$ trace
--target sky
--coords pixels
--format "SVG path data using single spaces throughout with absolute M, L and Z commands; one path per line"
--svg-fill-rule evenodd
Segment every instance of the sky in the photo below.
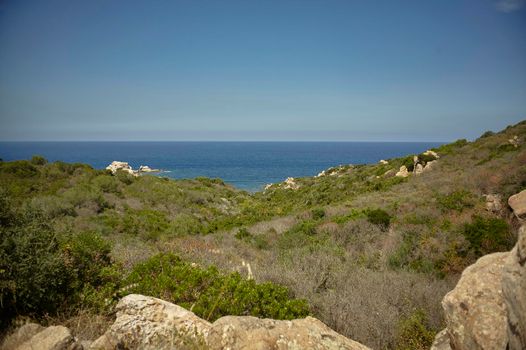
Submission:
M 0 0 L 0 141 L 47 140 L 255 140 L 430 141 L 449 141 L 461 138 L 475 138 L 487 130 L 497 131 L 526 118 L 526 0 L 232 0 L 147 0 L 31 1 Z

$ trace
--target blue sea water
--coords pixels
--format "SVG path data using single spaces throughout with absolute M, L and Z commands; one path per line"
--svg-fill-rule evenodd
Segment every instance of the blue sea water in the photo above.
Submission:
M 0 142 L 0 158 L 6 160 L 28 159 L 37 154 L 45 157 L 50 161 L 79 162 L 89 164 L 97 169 L 103 169 L 114 160 L 126 161 L 136 170 L 141 164 L 164 170 L 159 176 L 165 176 L 173 178 L 194 178 L 200 176 L 219 178 L 238 188 L 250 191 L 260 190 L 265 184 L 279 182 L 290 176 L 295 177 L 313 176 L 325 169 L 342 164 L 364 164 L 375 163 L 379 160 L 419 153 L 441 144 L 429 142 Z

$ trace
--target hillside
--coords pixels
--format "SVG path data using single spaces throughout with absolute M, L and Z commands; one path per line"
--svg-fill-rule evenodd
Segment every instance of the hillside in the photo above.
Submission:
M 62 323 L 71 326 L 89 321 L 92 326 L 75 329 L 80 337 L 96 339 L 111 321 L 112 308 L 120 297 L 130 293 L 150 295 L 180 304 L 209 321 L 231 314 L 289 319 L 312 314 L 339 333 L 376 349 L 427 348 L 444 324 L 440 301 L 455 284 L 463 269 L 487 253 L 510 250 L 516 242 L 518 223 L 505 202 L 509 196 L 526 188 L 526 121 L 496 133 L 487 132 L 474 142 L 462 140 L 434 149 L 438 157 L 430 153 L 386 160 L 383 164 L 338 166 L 316 177 L 294 179 L 253 194 L 237 190 L 217 179 L 173 180 L 151 176 L 134 177 L 124 173 L 114 175 L 82 164 L 50 163 L 38 156 L 28 161 L 0 162 L 0 219 L 2 230 L 0 277 L 2 312 L 11 319 L 23 316 Z M 433 161 L 432 166 L 423 172 L 405 177 L 396 176 L 401 167 L 421 169 Z

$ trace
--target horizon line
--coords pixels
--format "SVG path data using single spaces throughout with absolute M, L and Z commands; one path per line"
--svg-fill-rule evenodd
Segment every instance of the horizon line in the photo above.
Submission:
M 118 143 L 137 142 L 147 142 L 152 143 L 156 142 L 160 143 L 173 142 L 223 142 L 228 143 L 239 142 L 254 143 L 258 142 L 269 143 L 285 142 L 290 143 L 313 142 L 327 143 L 331 142 L 364 143 L 376 143 L 380 142 L 391 143 L 444 143 L 455 142 L 450 140 L 446 141 L 442 140 L 441 141 L 435 140 L 436 141 L 422 140 L 396 140 L 398 141 L 390 140 L 382 141 L 378 140 L 304 140 L 0 140 L 0 143 L 11 143 L 47 142 L 57 142 L 55 143 L 64 142 L 83 142 L 87 143 L 108 142 Z

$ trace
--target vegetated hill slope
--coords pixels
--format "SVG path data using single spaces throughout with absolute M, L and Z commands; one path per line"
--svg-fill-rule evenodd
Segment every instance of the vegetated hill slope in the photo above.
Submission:
M 275 184 L 266 190 L 252 195 L 226 185 L 218 179 L 171 180 L 149 176 L 134 178 L 122 172 L 114 176 L 81 164 L 49 163 L 39 157 L 26 161 L 0 163 L 0 186 L 10 208 L 42 213 L 50 232 L 71 239 L 61 243 L 61 257 L 77 241 L 85 242 L 93 251 L 111 243 L 112 268 L 123 265 L 122 275 L 157 252 L 175 253 L 201 265 L 215 265 L 225 271 L 235 270 L 253 277 L 259 282 L 271 281 L 288 287 L 293 296 L 308 299 L 312 313 L 338 332 L 374 348 L 413 348 L 428 346 L 435 332 L 443 326 L 439 300 L 454 284 L 460 271 L 480 256 L 493 251 L 508 250 L 515 241 L 515 223 L 505 202 L 509 195 L 526 188 L 526 123 L 522 122 L 497 134 L 488 133 L 472 143 L 463 140 L 435 149 L 439 157 L 429 171 L 405 178 L 394 176 L 403 164 L 411 170 L 414 155 L 388 160 L 388 164 L 342 166 L 328 170 L 324 176 L 295 179 L 292 185 Z M 97 277 L 96 298 L 120 297 L 128 291 L 118 290 L 124 283 L 105 270 L 102 277 Z M 173 286 L 163 284 L 155 290 L 143 284 L 140 292 L 178 301 Z M 486 194 L 499 194 L 502 206 L 490 212 L 486 208 Z M 434 160 L 430 155 L 418 155 L 421 164 Z M 174 258 L 158 256 L 145 264 L 150 264 Z M 296 316 L 305 311 L 299 306 Z

